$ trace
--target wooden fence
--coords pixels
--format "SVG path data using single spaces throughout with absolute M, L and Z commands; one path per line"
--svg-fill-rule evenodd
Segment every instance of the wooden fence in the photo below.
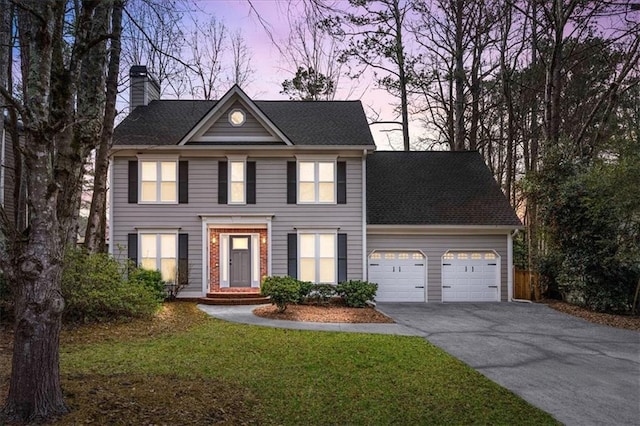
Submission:
M 513 298 L 518 299 L 530 300 L 537 301 L 541 300 L 541 293 L 539 283 L 539 274 L 534 272 L 514 269 L 514 287 Z

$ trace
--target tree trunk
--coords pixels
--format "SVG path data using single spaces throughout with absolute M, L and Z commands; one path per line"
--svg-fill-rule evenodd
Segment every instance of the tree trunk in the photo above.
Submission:
M 408 105 L 407 80 L 405 66 L 404 48 L 402 36 L 403 28 L 403 23 L 398 1 L 397 0 L 393 2 L 393 13 L 396 32 L 396 37 L 395 41 L 396 49 L 396 57 L 398 68 L 398 74 L 400 90 L 401 107 L 403 142 L 403 147 L 404 151 L 410 151 L 409 123 L 408 122 Z
M 53 143 L 46 134 L 35 132 L 26 135 L 28 147 L 39 147 L 26 154 L 26 165 L 30 172 L 26 175 L 31 204 L 38 214 L 31 218 L 29 238 L 11 275 L 17 279 L 12 284 L 15 300 L 15 327 L 11 377 L 9 391 L 4 411 L 9 421 L 40 421 L 69 412 L 63 400 L 59 374 L 59 336 L 64 305 L 60 287 L 63 251 L 61 246 L 56 208 L 58 193 L 57 185 L 53 184 L 49 160 Z
M 110 55 L 106 85 L 106 102 L 100 144 L 96 153 L 93 194 L 85 237 L 85 247 L 88 251 L 93 253 L 106 251 L 105 236 L 106 231 L 107 185 L 109 159 L 108 154 L 112 143 L 113 129 L 116 112 L 116 103 L 118 76 L 121 49 L 120 36 L 122 29 L 122 19 L 123 5 L 122 1 L 115 1 L 112 18 L 112 33 L 114 37 L 111 42 Z
M 465 76 L 463 53 L 463 36 L 463 16 L 464 0 L 456 0 L 454 9 L 455 17 L 455 48 L 454 52 L 455 62 L 454 80 L 455 88 L 455 125 L 454 142 L 452 150 L 459 151 L 465 149 L 465 136 L 464 115 L 465 103 L 464 98 Z

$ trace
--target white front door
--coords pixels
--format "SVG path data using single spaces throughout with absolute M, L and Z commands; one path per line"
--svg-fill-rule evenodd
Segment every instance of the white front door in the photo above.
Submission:
M 375 300 L 379 302 L 424 302 L 426 294 L 426 257 L 420 251 L 375 251 L 368 258 L 368 281 L 379 284 Z
M 468 252 L 456 252 L 452 251 L 445 254 L 442 259 L 442 302 L 475 302 L 500 301 L 500 286 L 499 267 L 500 259 L 495 253 L 478 251 Z

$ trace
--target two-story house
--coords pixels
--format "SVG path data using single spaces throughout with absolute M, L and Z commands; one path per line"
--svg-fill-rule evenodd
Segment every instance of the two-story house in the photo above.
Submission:
M 131 112 L 115 130 L 110 169 L 110 246 L 113 253 L 125 255 L 143 267 L 160 269 L 165 279 L 189 282 L 179 297 L 213 297 L 221 293 L 257 293 L 264 275 L 287 275 L 310 282 L 335 283 L 351 279 L 378 282 L 377 301 L 505 301 L 511 297 L 512 233 L 522 226 L 477 152 L 377 152 L 360 101 L 254 101 L 236 85 L 217 101 L 185 100 L 158 100 L 159 87 L 141 66 L 132 68 Z

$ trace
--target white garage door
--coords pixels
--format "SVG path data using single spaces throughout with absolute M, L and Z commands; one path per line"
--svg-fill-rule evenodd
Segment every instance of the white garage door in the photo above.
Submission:
M 442 302 L 469 302 L 500 301 L 499 282 L 499 258 L 494 252 L 446 252 L 442 259 Z
M 420 251 L 376 251 L 369 256 L 368 263 L 368 281 L 379 284 L 375 300 L 379 302 L 424 302 L 426 286 L 426 258 Z

